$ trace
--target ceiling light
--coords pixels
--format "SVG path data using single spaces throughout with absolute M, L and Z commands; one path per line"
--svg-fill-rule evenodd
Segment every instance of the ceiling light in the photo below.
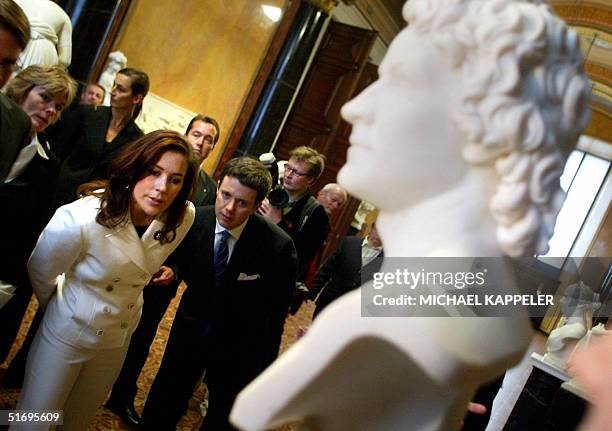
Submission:
M 278 22 L 280 19 L 282 12 L 281 8 L 279 7 L 266 5 L 262 5 L 262 8 L 264 13 L 268 18 L 274 22 Z

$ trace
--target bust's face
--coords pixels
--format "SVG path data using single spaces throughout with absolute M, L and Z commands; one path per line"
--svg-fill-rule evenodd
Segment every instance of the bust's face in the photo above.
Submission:
M 383 210 L 393 210 L 415 204 L 452 186 L 463 174 L 466 167 L 460 155 L 460 148 L 463 140 L 450 115 L 451 108 L 457 99 L 458 74 L 452 70 L 448 61 L 440 51 L 431 44 L 426 35 L 422 35 L 408 27 L 401 32 L 392 43 L 379 68 L 379 79 L 343 107 L 342 116 L 353 126 L 346 163 L 339 172 L 338 181 L 350 193 L 367 200 Z

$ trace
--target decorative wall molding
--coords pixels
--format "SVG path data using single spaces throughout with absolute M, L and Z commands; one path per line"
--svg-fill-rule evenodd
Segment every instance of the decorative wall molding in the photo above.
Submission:
M 378 31 L 381 39 L 388 46 L 393 38 L 397 35 L 401 29 L 389 11 L 384 6 L 383 2 L 376 0 L 355 0 L 355 6 L 363 16 L 370 24 L 372 28 Z
M 306 2 L 310 4 L 316 8 L 321 10 L 328 14 L 332 11 L 333 8 L 339 4 L 339 0 L 306 0 Z M 355 3 L 355 0 L 342 0 L 342 4 L 343 3 L 350 6 Z

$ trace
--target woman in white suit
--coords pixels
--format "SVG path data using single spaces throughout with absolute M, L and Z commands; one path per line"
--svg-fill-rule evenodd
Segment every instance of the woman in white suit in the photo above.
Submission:
M 194 207 L 188 200 L 195 180 L 197 169 L 190 146 L 181 135 L 170 131 L 155 131 L 128 146 L 112 164 L 108 181 L 85 184 L 80 190 L 83 198 L 59 208 L 41 235 L 28 263 L 30 276 L 35 293 L 45 314 L 28 356 L 23 392 L 17 408 L 21 410 L 63 410 L 64 430 L 84 430 L 105 398 L 121 368 L 131 335 L 138 323 L 141 312 L 143 287 L 149 283 L 168 284 L 174 276 L 170 268 L 163 266 L 165 260 L 184 238 L 194 219 Z M 49 426 L 34 426 L 30 429 L 45 429 Z

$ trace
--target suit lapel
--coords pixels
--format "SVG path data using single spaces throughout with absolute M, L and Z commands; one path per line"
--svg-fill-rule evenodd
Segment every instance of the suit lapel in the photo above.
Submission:
M 143 243 L 138 236 L 134 227 L 131 222 L 125 224 L 106 235 L 110 242 L 124 254 L 130 258 L 134 263 L 146 272 L 151 272 L 147 264 L 147 260 L 145 256 L 145 250 L 143 246 Z M 149 232 L 153 223 L 145 233 L 145 234 Z M 151 232 L 151 237 L 154 235 Z
M 203 273 L 202 278 L 206 278 L 211 285 L 215 285 L 214 268 L 214 248 L 216 219 L 214 207 L 200 207 L 196 209 L 196 219 L 188 236 L 193 235 L 195 236 L 189 239 L 192 246 L 190 252 L 191 258 Z M 197 280 L 201 282 L 204 280 Z
M 9 173 L 13 163 L 17 157 L 20 151 L 28 142 L 26 133 L 22 137 L 18 136 L 20 129 L 16 126 L 20 124 L 18 120 L 20 120 L 19 115 L 23 115 L 27 119 L 28 117 L 20 110 L 18 106 L 14 104 L 5 96 L 1 93 L 0 98 L 0 113 L 3 115 L 0 115 L 0 180 L 3 180 Z
M 256 239 L 252 238 L 254 226 L 254 217 L 250 216 L 240 237 L 235 245 L 228 263 L 225 276 L 226 275 L 233 272 L 235 267 L 241 267 L 240 262 L 250 257 L 249 255 L 252 251 L 249 247 L 250 244 L 257 244 Z
M 91 149 L 93 157 L 95 160 L 99 159 L 101 153 L 106 142 L 106 133 L 110 119 L 110 108 L 104 107 L 100 107 L 94 112 L 93 110 L 90 122 L 88 122 L 85 132 L 88 145 Z
M 140 130 L 133 121 L 130 120 L 128 123 L 111 142 L 105 144 L 104 153 L 114 151 L 117 147 L 121 147 L 126 144 L 130 142 L 138 136 L 140 135 Z
M 195 189 L 193 195 L 192 201 L 196 207 L 201 205 L 205 195 L 205 188 L 206 186 L 205 179 L 203 176 L 202 170 L 200 169 L 198 177 L 197 177 Z

